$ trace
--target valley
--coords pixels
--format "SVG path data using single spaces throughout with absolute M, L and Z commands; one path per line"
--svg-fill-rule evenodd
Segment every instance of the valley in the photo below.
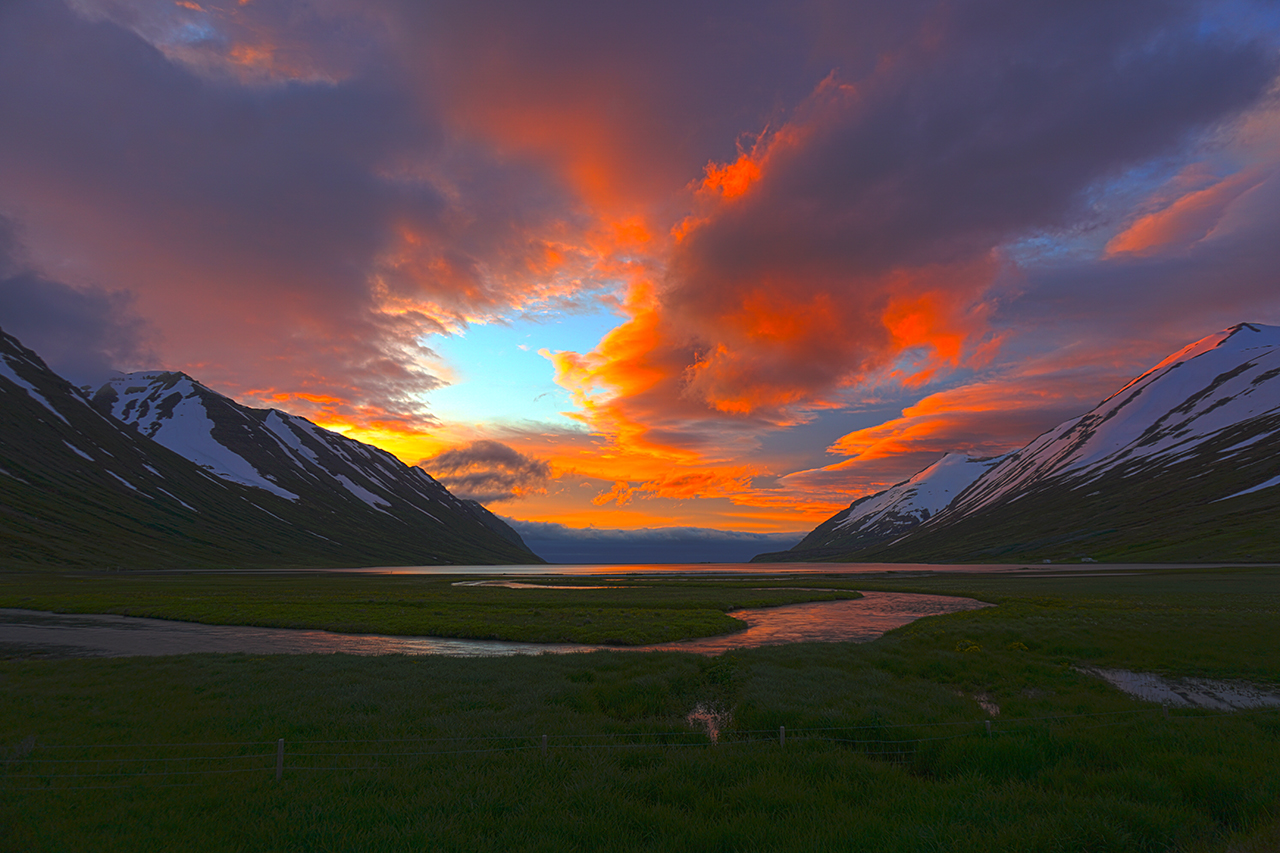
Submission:
M 0 850 L 59 849 L 91 837 L 102 851 L 179 846 L 189 850 L 325 848 L 393 851 L 410 846 L 474 850 L 546 849 L 546 840 L 593 849 L 706 851 L 759 846 L 773 850 L 954 851 L 1088 849 L 1252 853 L 1273 849 L 1280 832 L 1277 818 L 1280 711 L 1266 708 L 1228 713 L 1143 702 L 1082 670 L 1092 667 L 1266 685 L 1275 690 L 1280 583 L 1276 568 L 1187 569 L 1115 574 L 1104 567 L 1088 574 L 1031 577 L 1012 573 L 857 577 L 857 588 L 967 595 L 998 606 L 920 620 L 869 643 L 804 643 L 734 651 L 714 657 L 672 652 L 596 652 L 511 658 L 192 654 L 148 659 L 0 659 L 0 743 L 7 745 Z M 737 597 L 739 579 L 685 592 Z M 718 719 L 714 742 L 698 713 Z M 276 780 L 276 749 L 282 740 L 283 770 Z

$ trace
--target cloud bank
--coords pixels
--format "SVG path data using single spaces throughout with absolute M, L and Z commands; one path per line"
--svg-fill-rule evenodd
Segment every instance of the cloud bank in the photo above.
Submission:
M 1280 322 L 1275 276 L 1280 208 L 1280 18 L 1272 3 L 1228 0 L 1038 3 L 1010 0 L 807 3 L 654 0 L 639 7 L 572 0 L 468 2 L 453 0 L 210 0 L 12 0 L 0 5 L 0 214 L 20 228 L 26 256 L 0 273 L 0 319 L 72 374 L 156 364 L 186 371 L 245 402 L 281 407 L 366 436 L 409 436 L 466 494 L 559 512 L 557 474 L 616 484 L 582 498 L 583 508 L 614 512 L 698 502 L 776 513 L 786 504 L 800 514 L 905 478 L 947 449 L 1007 450 L 1090 404 L 1170 350 L 1234 321 Z M 456 374 L 435 343 L 477 325 L 610 309 L 619 320 L 594 346 L 547 347 L 548 368 L 573 396 L 577 430 L 475 428 L 439 422 L 430 400 Z M 888 399 L 902 404 L 873 424 L 858 416 Z

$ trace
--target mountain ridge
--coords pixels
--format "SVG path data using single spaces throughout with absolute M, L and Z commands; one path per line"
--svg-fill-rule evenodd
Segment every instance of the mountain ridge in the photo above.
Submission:
M 113 417 L 105 398 L 96 405 L 15 338 L 0 330 L 0 556 L 8 566 L 80 566 L 88 568 L 298 567 L 542 562 L 520 540 L 503 532 L 506 525 L 482 507 L 458 500 L 422 470 L 405 466 L 388 453 L 322 429 L 299 417 L 284 429 L 315 432 L 305 444 L 319 461 L 292 469 L 282 466 L 284 438 L 260 457 L 239 455 L 245 447 L 224 448 L 219 458 L 198 463 L 144 434 L 151 424 L 127 425 Z M 180 389 L 222 410 L 213 418 L 226 430 L 240 417 L 241 439 L 249 443 L 257 412 L 267 419 L 274 410 L 249 410 L 181 374 L 150 370 L 151 381 L 171 383 L 161 403 Z M 169 410 L 168 422 L 186 399 L 179 420 L 198 421 L 189 399 L 180 396 L 154 408 Z M 214 470 L 234 457 L 244 461 L 241 479 L 259 479 L 254 483 L 239 482 Z M 380 508 L 358 494 L 362 488 L 386 503 Z M 293 451 L 293 463 L 307 454 Z
M 891 541 L 861 542 L 852 538 L 826 542 L 821 550 L 800 548 L 758 556 L 760 560 L 938 561 L 943 562 L 1044 559 L 1280 559 L 1280 544 L 1274 531 L 1280 507 L 1280 469 L 1280 327 L 1243 322 L 1195 341 L 1160 361 L 1081 416 L 1064 421 L 998 461 L 938 511 Z

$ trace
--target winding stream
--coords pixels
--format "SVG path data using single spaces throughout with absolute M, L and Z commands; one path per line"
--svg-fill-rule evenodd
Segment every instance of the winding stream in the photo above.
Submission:
M 747 622 L 747 629 L 731 634 L 642 647 L 616 647 L 567 643 L 549 644 L 480 640 L 337 633 L 328 631 L 215 625 L 113 615 L 61 614 L 15 609 L 0 609 L 0 649 L 25 656 L 87 657 L 96 656 L 152 656 L 207 652 L 265 654 L 343 653 L 369 655 L 387 654 L 477 656 L 580 652 L 607 649 L 682 651 L 713 655 L 732 649 L 802 642 L 865 642 L 922 617 L 992 606 L 969 598 L 904 593 L 864 592 L 863 598 L 732 611 L 728 614 Z

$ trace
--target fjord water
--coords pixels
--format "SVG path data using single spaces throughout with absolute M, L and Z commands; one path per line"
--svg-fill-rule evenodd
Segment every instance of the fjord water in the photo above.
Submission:
M 1162 570 L 1182 568 L 1217 568 L 1240 565 L 1238 562 L 1185 564 L 1175 563 L 1151 563 L 1129 564 L 1085 562 L 1073 563 L 937 564 L 933 563 L 686 563 L 483 565 L 444 565 L 367 567 L 320 570 L 330 572 L 353 573 L 506 576 L 622 576 L 655 575 L 667 577 L 709 575 L 719 577 L 735 575 L 856 575 L 883 574 L 899 576 L 914 574 L 951 573 L 1072 572 L 1105 570 L 1109 573 L 1119 571 Z

